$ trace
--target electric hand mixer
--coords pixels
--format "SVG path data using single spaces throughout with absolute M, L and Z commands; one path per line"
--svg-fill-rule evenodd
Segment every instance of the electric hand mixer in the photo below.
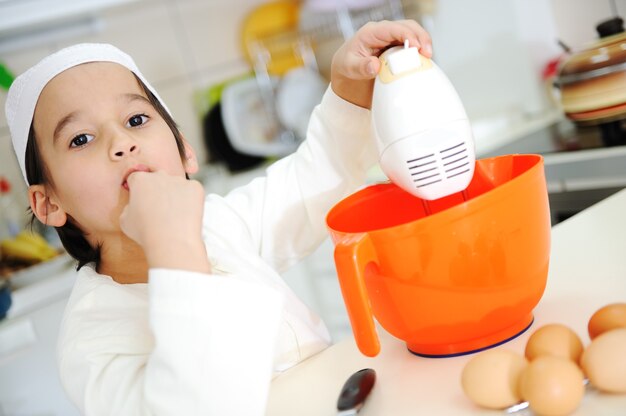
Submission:
M 417 48 L 409 47 L 406 41 L 404 46 L 397 46 L 389 49 L 380 56 L 382 66 L 375 83 L 372 105 L 372 116 L 375 134 L 380 156 L 380 164 L 383 171 L 391 181 L 406 191 L 424 200 L 435 200 L 465 190 L 474 175 L 475 155 L 471 128 L 461 100 L 449 80 L 435 63 L 419 54 Z

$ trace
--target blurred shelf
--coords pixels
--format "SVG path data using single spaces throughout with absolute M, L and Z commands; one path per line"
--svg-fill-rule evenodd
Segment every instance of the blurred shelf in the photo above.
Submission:
M 63 254 L 52 260 L 32 267 L 16 273 L 15 276 L 10 278 L 12 290 L 12 304 L 8 312 L 6 319 L 12 319 L 23 315 L 44 305 L 49 304 L 69 296 L 72 287 L 76 278 L 76 272 L 74 266 L 74 262 L 68 254 Z

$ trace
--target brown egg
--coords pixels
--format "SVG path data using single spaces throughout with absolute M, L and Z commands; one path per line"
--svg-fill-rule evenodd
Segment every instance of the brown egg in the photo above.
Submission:
M 600 390 L 613 393 L 626 393 L 626 328 L 618 328 L 603 333 L 595 338 L 582 354 L 581 365 L 591 384 Z
M 548 355 L 565 358 L 577 363 L 583 351 L 583 345 L 578 335 L 567 326 L 560 324 L 551 324 L 540 327 L 528 339 L 525 350 L 525 355 L 527 359 L 531 361 L 540 356 Z
M 465 366 L 462 372 L 461 379 L 462 388 L 466 395 L 475 403 L 486 408 L 497 409 L 502 409 L 522 401 L 518 386 L 519 377 L 527 363 L 526 359 L 521 355 L 505 349 L 492 349 L 480 353 L 473 357 Z
M 579 405 L 584 395 L 583 373 L 575 363 L 566 358 L 551 356 L 540 356 L 530 362 L 520 378 L 520 388 L 523 399 L 527 401 L 535 414 L 545 416 L 558 416 L 567 415 L 575 410 Z
M 589 320 L 588 327 L 589 336 L 592 340 L 602 333 L 615 328 L 626 328 L 626 303 L 613 303 L 605 306 L 596 311 Z

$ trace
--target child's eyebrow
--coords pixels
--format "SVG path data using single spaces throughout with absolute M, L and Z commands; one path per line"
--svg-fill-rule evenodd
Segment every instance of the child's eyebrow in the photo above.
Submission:
M 77 112 L 71 112 L 61 119 L 57 124 L 54 130 L 53 135 L 53 143 L 57 140 L 60 133 L 64 127 L 75 119 L 77 115 Z
M 142 95 L 135 93 L 125 93 L 120 96 L 128 102 L 138 101 L 142 101 L 150 105 L 152 105 L 150 101 L 147 98 Z

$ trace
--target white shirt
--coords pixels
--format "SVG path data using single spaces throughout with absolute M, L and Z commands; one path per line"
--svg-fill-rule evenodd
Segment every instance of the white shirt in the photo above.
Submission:
M 375 163 L 376 154 L 371 132 L 369 111 L 350 104 L 336 96 L 329 88 L 310 120 L 307 138 L 295 153 L 276 162 L 267 169 L 266 175 L 222 197 L 210 194 L 204 203 L 203 236 L 213 271 L 210 275 L 180 270 L 150 269 L 148 284 L 119 284 L 108 276 L 98 274 L 90 264 L 80 270 L 63 319 L 58 347 L 58 359 L 62 383 L 73 401 L 85 415 L 264 415 L 271 377 L 329 346 L 330 338 L 322 321 L 299 300 L 280 277 L 281 273 L 310 253 L 328 236 L 324 216 L 334 204 L 364 184 L 367 169 Z

